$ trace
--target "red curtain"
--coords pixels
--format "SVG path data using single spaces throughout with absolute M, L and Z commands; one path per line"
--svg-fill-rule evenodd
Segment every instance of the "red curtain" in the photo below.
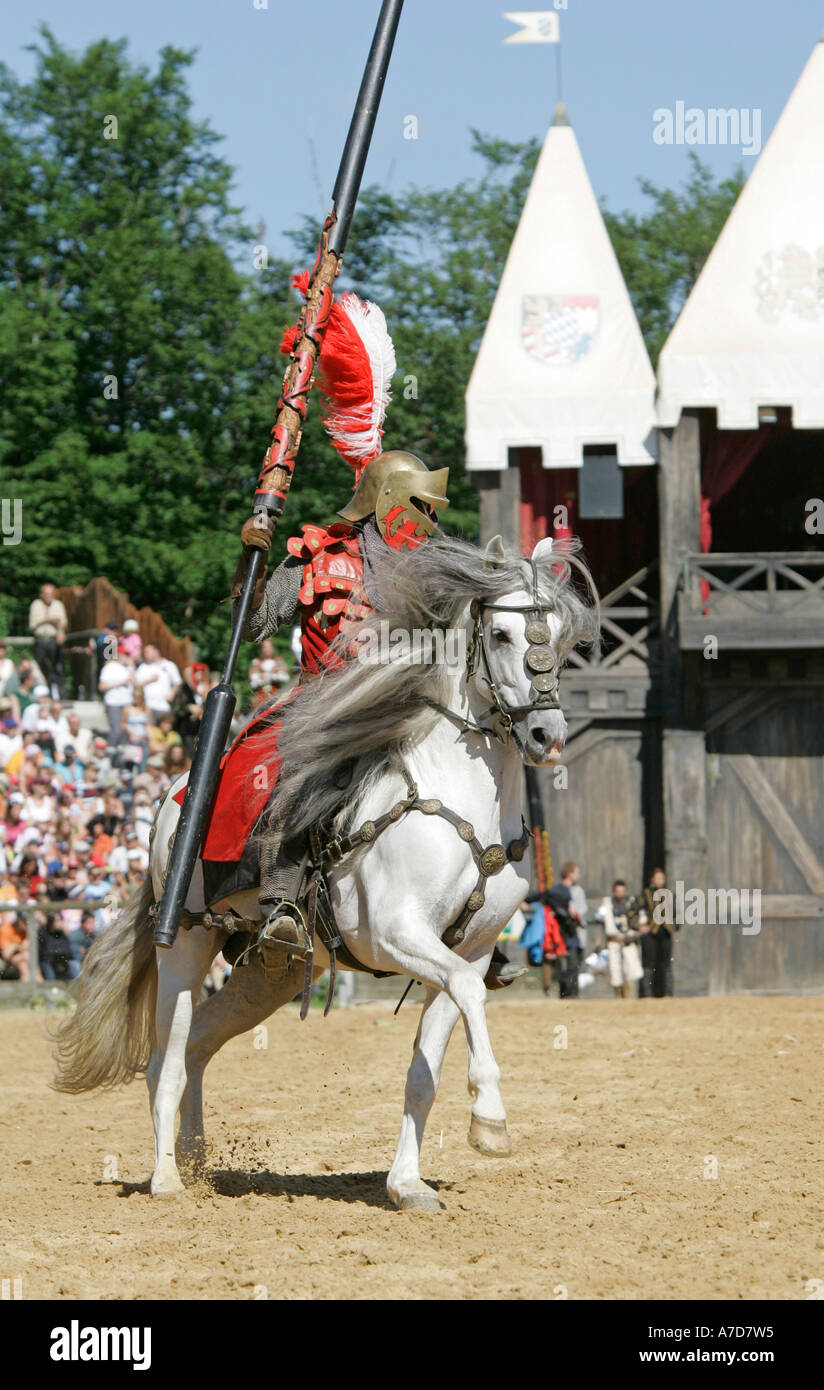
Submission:
M 713 420 L 705 426 L 702 453 L 700 544 L 702 553 L 710 552 L 712 540 L 712 510 L 732 489 L 768 440 L 774 437 L 776 426 L 762 426 L 755 430 L 719 430 Z

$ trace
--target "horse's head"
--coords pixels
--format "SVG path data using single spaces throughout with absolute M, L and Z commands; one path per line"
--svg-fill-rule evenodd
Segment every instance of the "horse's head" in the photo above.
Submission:
M 557 763 L 568 731 L 559 698 L 559 677 L 568 650 L 582 637 L 589 637 L 591 611 L 570 590 L 570 570 L 567 558 L 547 539 L 538 542 L 530 558 L 523 560 L 523 586 L 474 600 L 469 611 L 474 625 L 470 646 L 469 673 L 471 688 L 490 705 L 498 730 L 514 742 L 525 762 L 533 766 Z M 487 545 L 487 562 L 492 570 L 508 561 L 499 536 Z

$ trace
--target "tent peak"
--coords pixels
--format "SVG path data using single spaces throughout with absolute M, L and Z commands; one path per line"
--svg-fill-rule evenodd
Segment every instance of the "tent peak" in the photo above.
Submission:
M 558 101 L 554 109 L 554 113 L 552 122 L 552 126 L 570 126 L 567 110 L 565 105 L 562 101 Z

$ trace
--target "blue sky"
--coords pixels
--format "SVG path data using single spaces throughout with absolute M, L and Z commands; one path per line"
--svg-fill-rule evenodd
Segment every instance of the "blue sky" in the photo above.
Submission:
M 291 254 L 282 233 L 307 213 L 319 219 L 327 203 L 379 5 L 378 0 L 268 0 L 268 9 L 256 11 L 251 0 L 38 0 L 13 7 L 8 0 L 2 24 L 4 61 L 23 77 L 32 71 L 32 56 L 24 51 L 44 20 L 63 43 L 77 50 L 103 36 L 129 38 L 132 57 L 151 66 L 163 43 L 199 50 L 190 78 L 197 113 L 225 137 L 224 154 L 237 170 L 236 197 L 252 222 L 266 222 L 266 240 L 274 254 Z M 761 109 L 765 140 L 824 26 L 824 5 L 804 0 L 692 0 L 688 5 L 654 0 L 569 0 L 560 15 L 563 93 L 596 192 L 614 210 L 644 207 L 638 176 L 677 186 L 687 170 L 687 149 L 654 143 L 653 111 L 683 101 L 689 106 Z M 410 184 L 442 188 L 479 172 L 470 150 L 470 126 L 511 141 L 544 136 L 557 95 L 555 47 L 502 44 L 514 27 L 504 19 L 502 0 L 407 0 L 365 178 L 398 192 Z M 719 176 L 732 171 L 741 152 L 718 145 L 697 150 Z M 419 139 L 403 139 L 403 119 L 410 114 L 419 118 Z M 552 8 L 552 0 L 522 8 Z

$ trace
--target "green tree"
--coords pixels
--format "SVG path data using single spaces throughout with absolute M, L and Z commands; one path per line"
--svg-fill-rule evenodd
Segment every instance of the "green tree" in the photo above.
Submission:
M 22 85 L 5 67 L 0 72 L 0 492 L 23 501 L 23 542 L 2 552 L 2 587 L 13 623 L 23 627 L 28 601 L 47 574 L 58 583 L 81 583 L 105 573 L 137 603 L 157 607 L 175 631 L 191 633 L 216 660 L 230 624 L 226 596 L 237 556 L 237 537 L 271 425 L 281 369 L 278 347 L 281 327 L 292 310 L 287 266 L 280 261 L 252 274 L 253 235 L 231 202 L 232 168 L 218 155 L 216 133 L 193 119 L 185 75 L 194 55 L 165 47 L 154 72 L 129 64 L 125 42 L 96 42 L 80 57 L 69 54 L 44 27 L 32 81 Z
M 605 222 L 617 256 L 654 366 L 667 336 L 689 294 L 743 186 L 744 171 L 740 166 L 730 177 L 715 184 L 710 170 L 694 152 L 690 152 L 690 174 L 681 192 L 659 188 L 649 180 L 640 180 L 640 187 L 653 206 L 644 216 L 626 212 L 615 214 L 602 207 Z

